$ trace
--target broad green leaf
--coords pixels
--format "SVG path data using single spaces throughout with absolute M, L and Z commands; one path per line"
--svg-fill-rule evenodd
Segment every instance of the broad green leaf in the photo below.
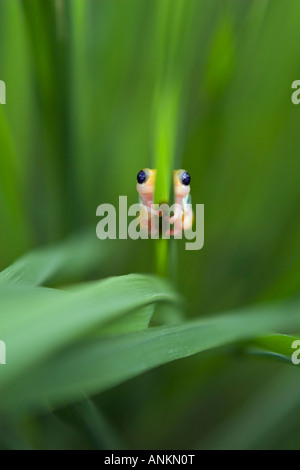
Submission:
M 171 289 L 169 285 L 154 277 L 142 275 L 127 275 L 86 284 L 68 291 L 64 291 L 42 288 L 2 288 L 0 299 L 1 303 L 1 339 L 6 342 L 7 352 L 7 365 L 1 369 L 0 382 L 0 387 L 33 364 L 39 362 L 48 355 L 52 353 L 89 332 L 122 316 L 143 307 L 160 302 L 179 302 L 179 296 Z
M 291 347 L 292 344 L 297 338 L 293 336 L 285 335 L 272 335 L 255 339 L 247 349 L 246 349 L 248 353 L 270 356 L 276 359 L 281 359 L 290 363 L 291 363 L 291 356 L 294 351 Z
M 299 301 L 288 304 L 276 304 L 269 306 L 254 307 L 217 317 L 199 320 L 171 327 L 155 327 L 145 331 L 102 340 L 91 340 L 87 339 L 74 344 L 63 352 L 54 356 L 40 367 L 27 373 L 22 378 L 22 394 L 19 393 L 18 383 L 12 384 L 2 393 L 2 406 L 14 408 L 26 404 L 44 404 L 46 399 L 51 404 L 62 404 L 80 398 L 83 392 L 89 395 L 100 392 L 162 364 L 200 352 L 240 341 L 248 340 L 269 333 L 294 329 L 300 331 Z
M 148 328 L 151 319 L 154 311 L 154 305 L 150 304 L 136 310 L 137 311 L 130 312 L 130 315 L 123 316 L 119 319 L 115 320 L 100 328 L 96 335 L 101 336 L 110 336 L 144 330 Z
M 86 232 L 73 237 L 53 246 L 40 248 L 24 255 L 7 268 L 0 273 L 0 287 L 6 285 L 25 285 L 35 286 L 42 285 L 49 281 L 55 281 L 75 279 L 77 275 L 81 277 L 106 258 L 111 255 L 112 247 L 107 241 L 99 241 L 94 233 Z

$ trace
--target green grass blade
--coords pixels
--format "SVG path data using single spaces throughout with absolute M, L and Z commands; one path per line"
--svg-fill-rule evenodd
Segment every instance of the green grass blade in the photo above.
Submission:
M 45 284 L 46 282 L 53 281 L 76 279 L 76 276 L 82 278 L 85 273 L 95 267 L 104 260 L 111 255 L 111 251 L 112 245 L 104 241 L 99 242 L 94 233 L 86 232 L 79 235 L 71 237 L 65 241 L 50 247 L 37 249 L 23 256 L 10 266 L 0 273 L 0 286 L 9 285 L 27 285 L 36 286 Z
M 209 319 L 204 319 L 186 323 L 178 326 L 152 328 L 146 331 L 103 340 L 87 340 L 76 344 L 61 354 L 55 356 L 51 360 L 22 378 L 22 396 L 19 392 L 18 385 L 9 387 L 4 392 L 2 396 L 2 405 L 6 407 L 14 407 L 30 403 L 43 405 L 45 399 L 52 404 L 62 404 L 81 397 L 83 392 L 87 394 L 93 394 L 109 388 L 153 368 L 171 361 L 204 351 L 237 342 L 261 336 L 266 333 L 295 329 L 300 331 L 299 302 L 287 305 L 279 304 L 271 307 L 265 306 L 255 307 Z
M 136 310 L 137 311 L 130 312 L 130 315 L 126 315 L 111 322 L 105 326 L 95 333 L 98 336 L 111 336 L 134 332 L 138 331 L 142 331 L 148 328 L 149 324 L 154 312 L 154 305 L 150 304 L 152 305 L 147 305 Z
M 153 277 L 142 275 L 127 275 L 90 283 L 74 288 L 68 292 L 42 288 L 2 288 L 0 297 L 1 305 L 1 338 L 7 345 L 7 366 L 1 370 L 0 381 L 0 387 L 34 364 L 71 342 L 127 313 L 157 302 L 178 302 L 178 296 L 168 285 Z
M 298 416 L 300 388 L 300 383 L 297 371 L 288 368 L 270 380 L 249 399 L 222 423 L 209 435 L 200 444 L 201 449 L 232 449 L 236 450 L 257 449 L 268 449 L 274 435 L 278 437 L 278 430 L 287 427 L 291 426 L 291 416 L 294 412 L 294 420 L 298 423 Z
M 286 362 L 291 363 L 291 354 L 295 351 L 291 349 L 291 345 L 297 338 L 293 336 L 287 335 L 272 335 L 258 338 L 254 341 L 252 341 L 248 349 L 246 344 L 246 349 L 247 353 L 260 355 L 264 355 L 276 359 L 281 359 Z
M 7 260 L 11 260 L 16 251 L 19 255 L 28 244 L 30 240 L 28 222 L 26 219 L 24 204 L 22 200 L 23 193 L 20 190 L 21 177 L 20 179 L 20 164 L 15 149 L 11 132 L 2 108 L 0 108 L 0 150 L 1 154 L 0 163 L 0 221 L 1 225 L 0 240 L 1 244 L 0 259 L 0 264 L 3 265 Z
M 95 449 L 99 450 L 104 449 L 120 449 L 124 448 L 124 444 L 121 441 L 112 427 L 107 421 L 96 405 L 88 398 L 84 398 L 82 401 L 72 404 L 61 410 L 58 410 L 55 414 L 62 420 L 73 427 L 77 427 L 83 431 L 88 437 L 92 443 Z

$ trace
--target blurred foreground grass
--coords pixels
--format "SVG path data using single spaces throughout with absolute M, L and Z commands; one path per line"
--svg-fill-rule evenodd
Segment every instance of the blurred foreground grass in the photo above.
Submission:
M 0 338 L 7 343 L 7 364 L 0 369 L 0 443 L 3 448 L 299 448 L 300 377 L 298 367 L 290 366 L 291 344 L 300 331 L 299 297 L 300 261 L 298 210 L 300 200 L 298 142 L 299 109 L 291 104 L 291 82 L 298 78 L 300 4 L 291 0 L 288 9 L 284 0 L 261 1 L 175 0 L 131 1 L 105 0 L 0 0 L 0 78 L 7 84 L 7 104 L 0 107 Z M 157 200 L 169 198 L 172 168 L 185 168 L 192 174 L 192 202 L 205 204 L 205 246 L 200 252 L 186 251 L 182 242 L 156 250 L 164 272 L 169 257 L 177 268 L 175 285 L 153 275 L 155 250 L 152 241 L 96 240 L 96 207 L 103 202 L 118 204 L 118 195 L 128 195 L 129 204 L 137 201 L 135 174 L 143 167 L 158 167 Z

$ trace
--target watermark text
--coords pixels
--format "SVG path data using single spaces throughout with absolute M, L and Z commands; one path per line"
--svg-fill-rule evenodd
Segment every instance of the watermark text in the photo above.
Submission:
M 0 104 L 6 104 L 6 85 L 4 81 L 0 80 Z
M 1 365 L 5 365 L 6 363 L 6 345 L 4 341 L 0 340 L 0 363 Z
M 191 204 L 186 204 L 183 208 L 175 203 L 170 207 L 166 204 L 153 204 L 150 209 L 139 203 L 127 207 L 127 196 L 119 196 L 119 205 L 118 214 L 114 205 L 106 203 L 99 205 L 96 211 L 96 215 L 102 219 L 97 223 L 96 231 L 97 237 L 102 240 L 107 239 L 125 239 L 129 238 L 134 240 L 141 239 L 156 239 L 160 238 L 167 239 L 174 237 L 174 239 L 180 239 L 184 238 L 189 241 L 185 243 L 185 250 L 200 250 L 204 245 L 204 204 L 195 204 L 195 213 L 193 213 Z M 128 217 L 134 218 L 128 224 Z
M 295 365 L 299 365 L 300 363 L 300 340 L 296 340 L 291 344 L 292 349 L 295 349 L 295 351 L 292 355 L 291 359 L 293 364 Z

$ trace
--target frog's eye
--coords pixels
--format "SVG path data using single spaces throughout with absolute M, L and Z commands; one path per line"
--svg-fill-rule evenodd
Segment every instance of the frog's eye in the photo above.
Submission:
M 188 186 L 190 183 L 191 179 L 190 174 L 186 171 L 185 170 L 182 174 L 180 180 L 181 178 L 181 183 L 186 186 Z
M 145 171 L 143 170 L 142 170 L 138 173 L 137 177 L 137 181 L 140 185 L 141 184 L 145 183 L 147 179 L 147 175 Z

